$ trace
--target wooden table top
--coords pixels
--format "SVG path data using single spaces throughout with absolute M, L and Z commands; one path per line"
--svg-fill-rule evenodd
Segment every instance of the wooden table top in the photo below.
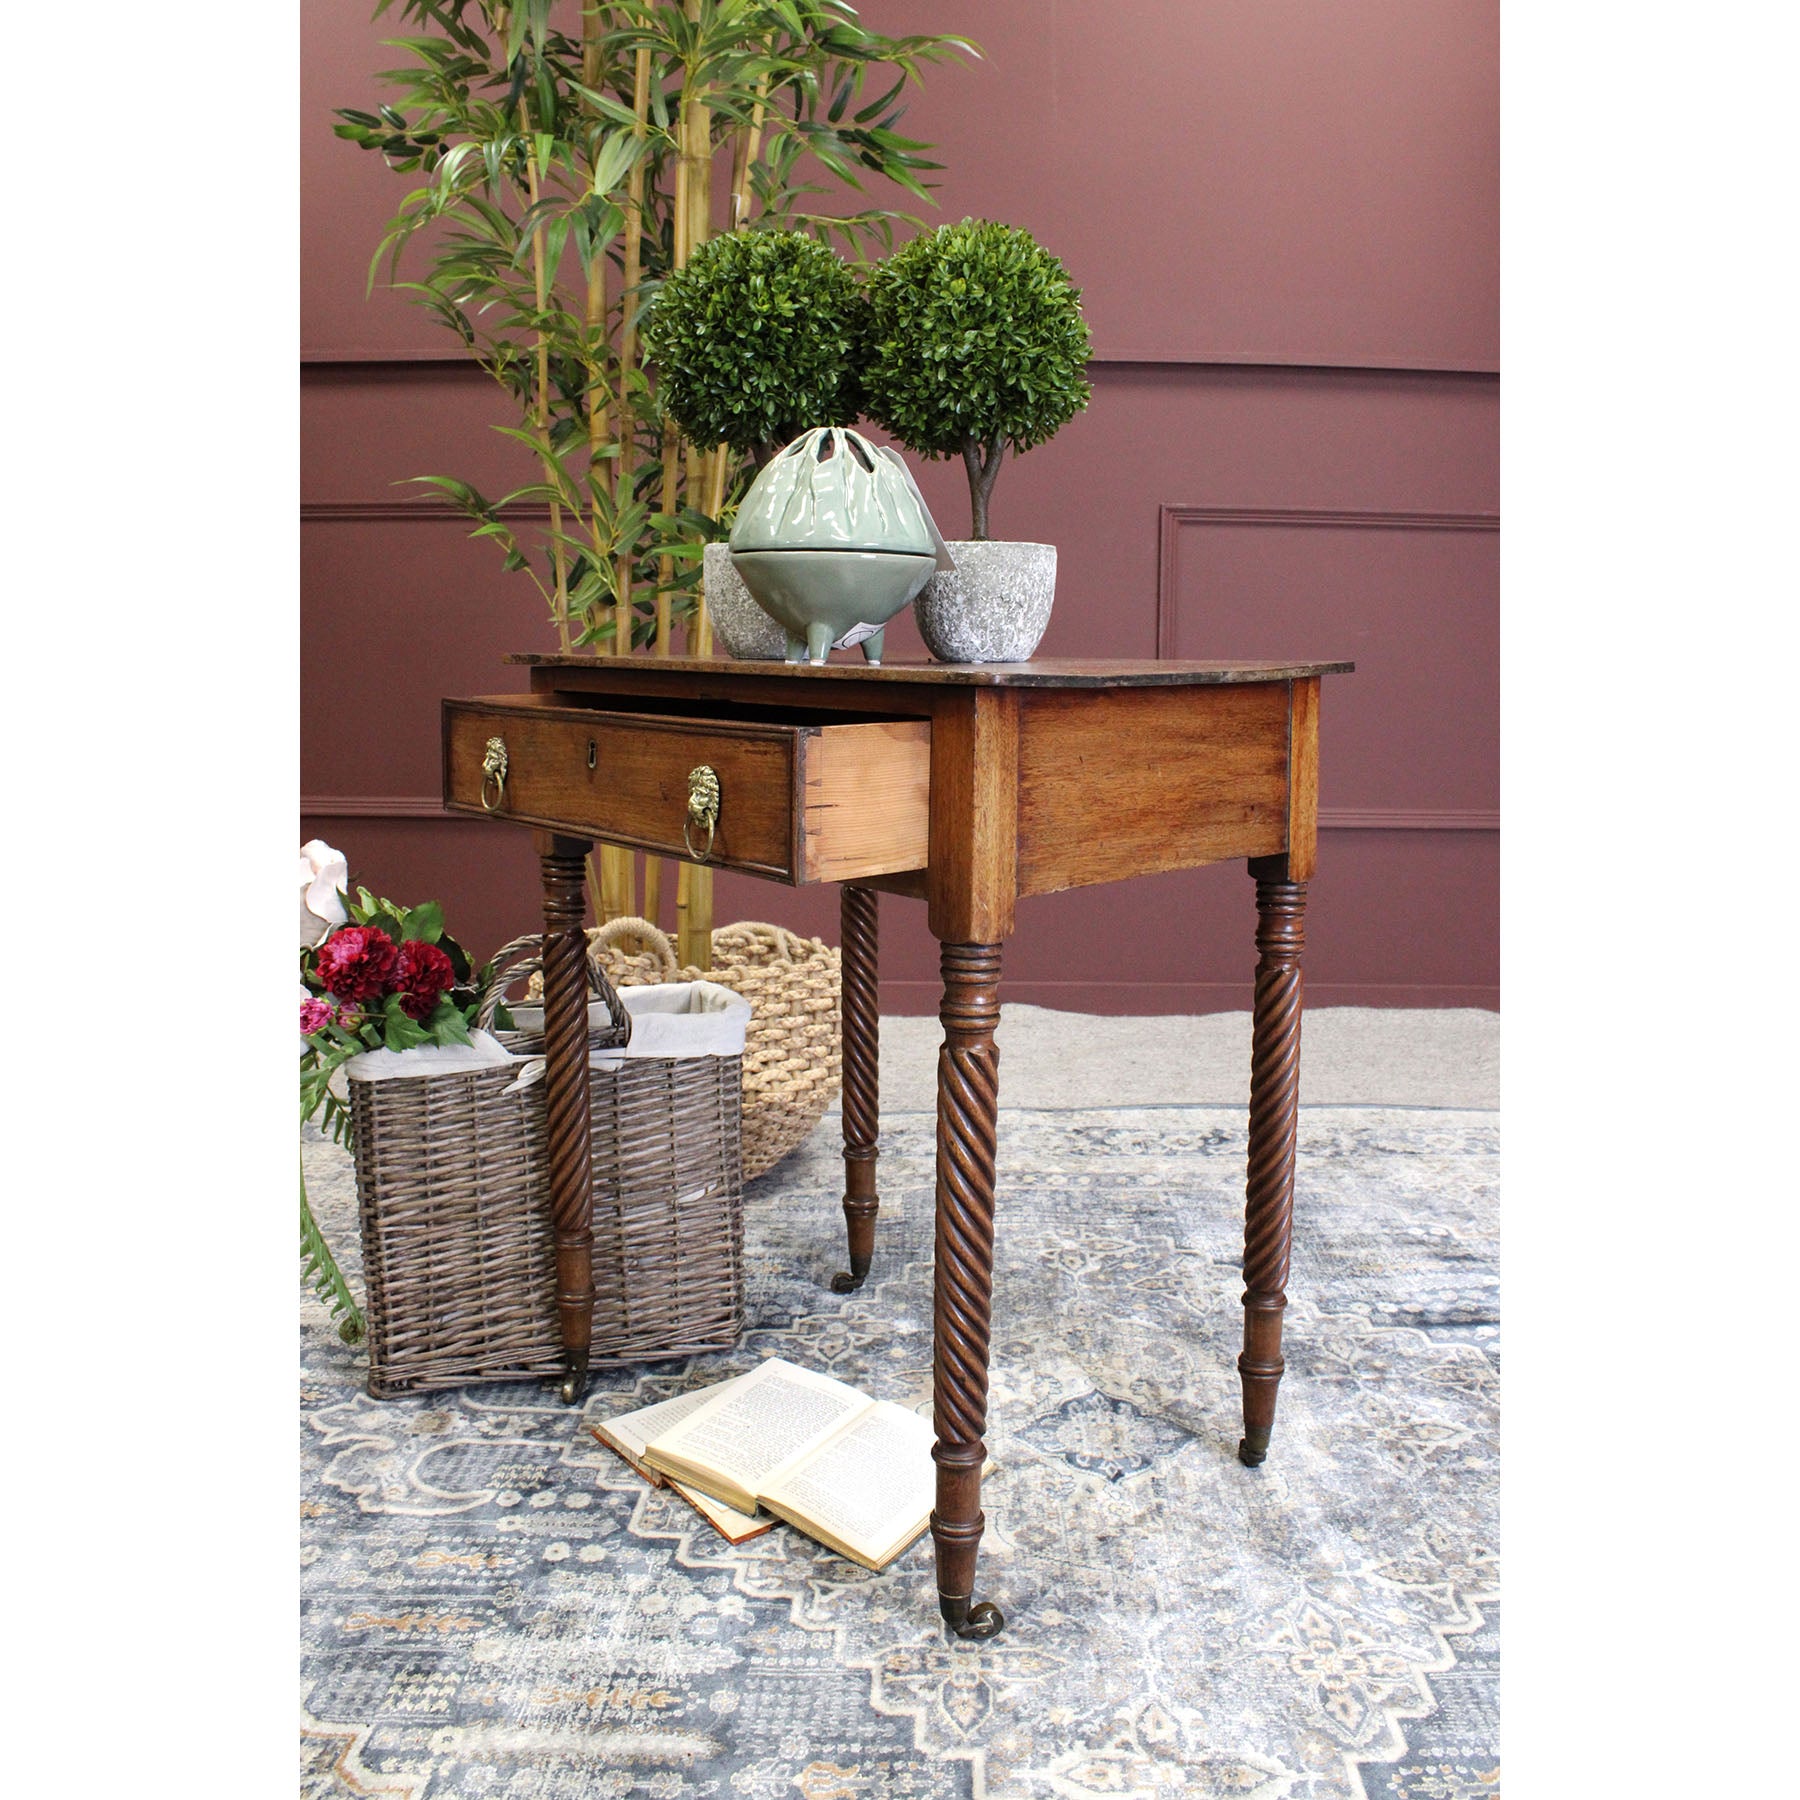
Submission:
M 515 653 L 504 659 L 510 664 L 538 668 L 602 669 L 610 675 L 627 668 L 635 678 L 693 674 L 779 676 L 803 680 L 914 686 L 1085 688 L 1215 686 L 1302 679 L 1354 671 L 1353 661 L 1190 661 L 1130 659 L 1039 659 L 1024 663 L 963 664 L 888 662 L 876 667 L 860 662 L 817 664 L 711 658 L 633 656 L 625 659 L 587 654 Z

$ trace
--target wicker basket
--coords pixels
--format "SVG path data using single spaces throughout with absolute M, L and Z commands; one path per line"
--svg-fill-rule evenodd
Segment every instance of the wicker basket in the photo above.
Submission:
M 496 953 L 490 965 L 495 972 L 482 993 L 477 1022 L 516 1056 L 529 1057 L 544 1052 L 541 995 L 541 936 L 530 934 L 511 940 Z M 589 950 L 589 1052 L 626 1045 L 630 1037 L 630 1019 L 603 964 Z M 506 1002 L 505 991 L 522 980 L 528 983 L 527 1002 Z M 500 1006 L 506 1005 L 515 1023 L 504 1029 L 495 1023 Z
M 588 933 L 591 951 L 600 953 L 611 979 L 621 987 L 704 978 L 732 989 L 752 1002 L 743 1073 L 743 1161 L 746 1180 L 762 1174 L 806 1140 L 837 1094 L 841 1077 L 840 1002 L 840 952 L 816 938 L 806 939 L 771 923 L 739 923 L 712 932 L 713 965 L 708 971 L 679 967 L 670 937 L 644 919 L 624 916 Z M 644 948 L 633 954 L 621 946 L 633 939 Z
M 377 1398 L 471 1384 L 555 1376 L 562 1368 L 545 1132 L 544 1084 L 516 1087 L 519 1063 L 416 1078 L 349 1083 L 367 1302 L 370 1393 Z M 743 1295 L 740 1058 L 629 1058 L 613 1070 L 591 1070 L 595 1313 L 591 1357 L 595 1366 L 729 1349 L 742 1331 Z M 507 984 L 537 967 L 534 958 L 513 962 Z M 604 997 L 605 983 L 596 958 L 593 976 Z

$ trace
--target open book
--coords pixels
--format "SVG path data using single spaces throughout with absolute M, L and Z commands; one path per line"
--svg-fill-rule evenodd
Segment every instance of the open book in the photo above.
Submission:
M 863 1566 L 880 1570 L 925 1531 L 935 1498 L 934 1431 L 930 1421 L 890 1402 L 875 1402 L 848 1385 L 773 1357 L 748 1374 L 596 1427 L 596 1433 L 649 1475 L 664 1475 L 676 1486 L 747 1516 L 764 1508 Z
M 636 1472 L 655 1486 L 668 1486 L 706 1518 L 730 1543 L 738 1544 L 769 1532 L 775 1520 L 739 1511 L 686 1484 L 668 1480 L 643 1460 L 648 1439 L 667 1429 L 733 1382 L 729 1382 L 685 1393 L 627 1415 L 590 1427 L 597 1439 L 616 1451 Z

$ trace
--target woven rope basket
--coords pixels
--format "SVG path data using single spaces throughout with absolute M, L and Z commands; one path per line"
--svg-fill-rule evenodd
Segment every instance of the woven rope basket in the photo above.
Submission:
M 508 1094 L 520 1070 L 517 1064 L 413 1079 L 349 1083 L 367 1304 L 370 1393 L 377 1398 L 471 1384 L 555 1376 L 562 1366 L 542 1081 Z M 741 1063 L 737 1057 L 628 1058 L 616 1071 L 591 1070 L 594 1314 L 591 1365 L 628 1363 L 730 1348 L 741 1334 L 744 1296 L 740 1119 Z M 502 988 L 537 970 L 536 939 L 527 940 L 534 954 L 514 960 L 487 1000 L 489 1022 Z M 529 1032 L 502 1033 L 516 1053 L 538 1049 Z M 591 958 L 590 984 L 608 1001 L 599 959 Z M 623 1041 L 620 1032 L 597 1023 L 589 1041 Z M 614 994 L 605 1010 L 625 1019 Z
M 753 1003 L 743 1066 L 743 1163 L 745 1180 L 764 1173 L 806 1140 L 838 1093 L 841 1077 L 840 952 L 817 938 L 805 939 L 773 923 L 739 923 L 713 931 L 711 969 L 680 968 L 671 939 L 643 918 L 622 917 L 589 932 L 590 953 L 600 957 L 612 982 L 622 987 L 703 978 L 732 989 Z

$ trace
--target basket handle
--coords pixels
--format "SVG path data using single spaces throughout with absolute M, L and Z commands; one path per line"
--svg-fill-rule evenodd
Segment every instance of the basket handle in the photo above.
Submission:
M 782 964 L 793 962 L 792 947 L 800 941 L 794 933 L 774 923 L 744 921 L 718 929 L 713 933 L 715 946 L 736 940 L 753 942 L 760 936 L 771 940 Z
M 679 973 L 679 963 L 671 938 L 653 923 L 638 916 L 621 916 L 588 932 L 590 954 L 616 947 L 621 939 L 635 938 L 662 961 L 666 974 L 673 975 Z
M 476 1019 L 477 1028 L 490 1031 L 506 988 L 542 970 L 542 937 L 534 933 L 512 939 L 497 952 L 492 962 L 493 974 L 482 993 Z M 621 1045 L 630 1040 L 631 1018 L 609 979 L 596 947 L 590 944 L 587 957 L 589 992 L 604 1001 Z

